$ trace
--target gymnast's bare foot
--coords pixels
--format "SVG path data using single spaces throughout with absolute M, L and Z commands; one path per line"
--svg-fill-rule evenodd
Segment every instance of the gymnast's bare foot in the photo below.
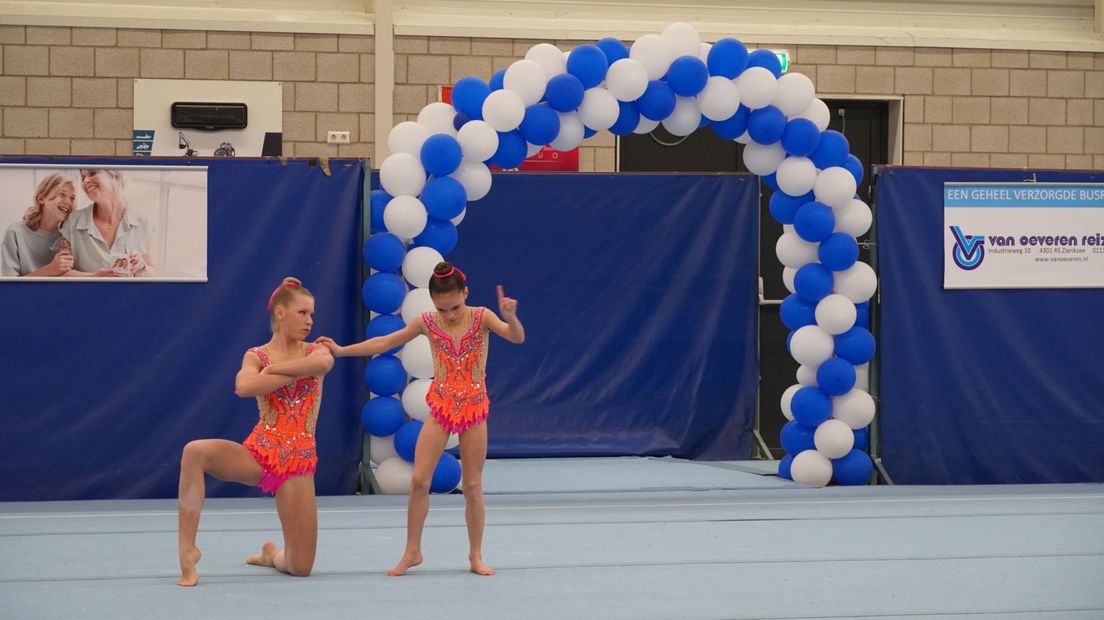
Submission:
M 278 551 L 277 547 L 273 541 L 266 541 L 262 546 L 261 553 L 252 555 L 246 558 L 246 563 L 251 565 L 271 567 L 274 567 L 274 559 Z
M 470 565 L 470 569 L 473 573 L 484 576 L 490 576 L 495 574 L 495 570 L 492 568 L 484 564 L 481 555 L 469 555 Z
M 419 550 L 415 552 L 405 552 L 399 563 L 387 573 L 391 576 L 400 576 L 405 575 L 408 569 L 421 564 L 424 558 Z
M 181 577 L 177 584 L 179 586 L 189 587 L 194 586 L 198 583 L 198 575 L 195 566 L 201 558 L 201 550 L 197 547 L 193 545 L 189 547 L 182 547 L 179 552 L 181 572 Z

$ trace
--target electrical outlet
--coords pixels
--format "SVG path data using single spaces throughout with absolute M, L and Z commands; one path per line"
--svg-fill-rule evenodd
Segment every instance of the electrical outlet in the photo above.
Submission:
M 332 144 L 350 144 L 350 132 L 346 131 L 329 131 L 327 134 L 327 143 Z

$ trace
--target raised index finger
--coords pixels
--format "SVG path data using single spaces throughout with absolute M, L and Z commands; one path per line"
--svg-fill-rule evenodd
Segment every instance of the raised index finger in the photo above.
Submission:
M 504 290 L 503 285 L 496 285 L 496 289 L 497 295 L 499 301 L 503 300 L 505 296 L 504 294 Z

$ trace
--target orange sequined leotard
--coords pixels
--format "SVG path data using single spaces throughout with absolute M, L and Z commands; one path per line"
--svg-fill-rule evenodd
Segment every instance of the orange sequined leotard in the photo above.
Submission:
M 263 473 L 258 486 L 264 492 L 275 494 L 278 488 L 291 476 L 315 472 L 317 457 L 314 431 L 321 400 L 321 381 L 318 376 L 298 378 L 293 384 L 283 386 L 274 391 L 257 398 L 260 414 L 258 423 L 243 444 L 262 467 Z M 259 357 L 264 368 L 272 364 L 264 346 L 248 349 Z M 308 344 L 304 353 L 309 355 L 315 345 Z
M 486 420 L 490 404 L 485 385 L 485 374 L 488 346 L 487 331 L 482 324 L 482 318 L 485 307 L 473 308 L 471 327 L 456 342 L 438 322 L 434 313 L 423 313 L 422 318 L 432 348 L 434 364 L 434 378 L 426 396 L 431 415 L 444 428 L 451 433 L 459 433 Z

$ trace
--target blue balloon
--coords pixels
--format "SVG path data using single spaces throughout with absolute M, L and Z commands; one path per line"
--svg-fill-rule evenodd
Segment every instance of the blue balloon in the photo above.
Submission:
M 584 126 L 584 130 L 583 135 L 585 139 L 589 138 L 597 134 L 597 131 L 588 127 Z
M 418 437 L 423 426 L 423 422 L 416 420 L 409 420 L 402 425 L 395 434 L 394 441 L 394 445 L 397 453 L 400 457 L 409 462 L 413 462 L 415 458 L 415 451 Z
M 637 101 L 637 105 L 640 112 L 644 117 L 654 121 L 662 121 L 671 115 L 675 108 L 676 102 L 676 94 L 666 82 L 658 80 L 652 80 L 648 85 L 644 93 Z
M 791 330 L 796 330 L 803 326 L 815 324 L 815 302 L 808 301 L 795 294 L 790 294 L 783 301 L 780 307 L 780 316 L 784 325 Z
M 794 275 L 794 286 L 797 296 L 814 305 L 826 296 L 831 293 L 834 285 L 834 279 L 832 273 L 822 265 L 818 263 L 809 263 L 799 268 Z
M 406 293 L 406 289 L 401 277 L 392 273 L 378 272 L 368 277 L 362 288 L 362 298 L 366 306 L 372 311 L 383 314 L 390 314 L 399 308 Z
M 751 112 L 748 122 L 748 132 L 752 139 L 763 145 L 770 145 L 776 143 L 782 138 L 787 126 L 786 118 L 780 109 L 774 106 L 767 106 Z
M 402 241 L 390 233 L 381 232 L 370 235 L 363 246 L 363 256 L 368 265 L 378 271 L 390 272 L 399 268 L 405 256 L 405 248 Z
M 567 73 L 576 76 L 585 88 L 591 88 L 596 86 L 604 80 L 609 66 L 609 61 L 602 49 L 595 45 L 585 44 L 577 47 L 570 51 L 566 63 Z
M 369 391 L 380 396 L 390 396 L 398 393 L 405 387 L 407 380 L 407 374 L 400 360 L 392 355 L 380 355 L 370 360 L 366 367 L 364 375 L 365 383 Z
M 806 450 L 815 449 L 814 437 L 815 427 L 806 426 L 796 421 L 791 420 L 784 425 L 780 432 L 780 442 L 782 446 L 788 454 L 794 455 Z
M 795 420 L 801 424 L 814 428 L 829 418 L 831 413 L 831 400 L 825 392 L 818 388 L 809 386 L 801 387 L 793 396 L 790 408 Z M 787 452 L 794 453 L 788 449 Z
M 420 151 L 420 159 L 426 171 L 431 174 L 442 177 L 454 172 L 460 164 L 462 157 L 462 149 L 456 138 L 445 134 L 433 134 L 423 144 Z
M 857 184 L 861 184 L 864 177 L 864 167 L 860 159 L 852 154 L 848 154 L 842 165 L 846 169 L 851 172 L 855 179 Z
M 413 240 L 415 247 L 430 247 L 445 255 L 452 251 L 456 246 L 458 239 L 457 227 L 447 219 L 439 219 L 435 217 L 429 217 L 425 229 L 417 236 Z
M 816 124 L 806 118 L 799 118 L 788 121 L 781 140 L 783 149 L 791 156 L 804 157 L 813 153 L 819 144 L 820 132 Z
M 543 104 L 536 104 L 527 108 L 519 129 L 524 140 L 535 145 L 546 145 L 555 140 L 560 130 L 560 120 L 557 112 L 547 105 Z
M 870 444 L 870 427 L 868 426 L 858 429 L 852 429 L 855 437 L 854 442 L 854 450 L 868 451 Z
M 795 214 L 794 219 L 795 232 L 804 240 L 809 242 L 818 243 L 827 238 L 833 231 L 836 223 L 834 213 L 831 208 L 819 202 L 808 202 L 799 208 Z
M 435 176 L 426 183 L 420 198 L 429 216 L 439 219 L 446 220 L 456 217 L 462 212 L 466 205 L 466 193 L 461 183 L 454 178 L 447 176 Z
M 780 478 L 792 481 L 791 467 L 793 456 L 787 453 L 779 462 L 778 469 L 778 475 Z
M 640 116 L 639 110 L 634 102 L 627 102 L 619 101 L 620 112 L 617 121 L 609 129 L 610 133 L 619 136 L 623 136 L 631 134 L 639 124 Z
M 780 191 L 778 185 L 776 172 L 771 174 L 759 177 L 761 182 L 773 191 Z
M 685 97 L 692 97 L 697 95 L 705 88 L 709 75 L 705 64 L 698 57 L 686 55 L 675 59 L 671 64 L 666 77 L 668 83 L 676 94 Z
M 444 452 L 441 456 L 434 470 L 431 481 L 430 488 L 431 492 L 438 493 L 447 493 L 455 489 L 460 482 L 462 477 L 462 472 L 461 465 L 458 459 L 451 454 Z
M 748 54 L 747 65 L 748 68 L 755 67 L 762 67 L 768 70 L 777 78 L 781 77 L 781 62 L 778 57 L 773 51 L 766 49 L 756 49 Z
M 816 375 L 818 387 L 830 396 L 839 396 L 848 392 L 854 387 L 856 380 L 856 373 L 853 365 L 838 357 L 832 357 L 821 364 L 817 369 Z
M 610 37 L 597 41 L 596 46 L 603 51 L 607 59 L 608 66 L 620 60 L 629 57 L 630 51 L 628 47 L 618 39 Z
M 841 271 L 849 268 L 856 262 L 859 252 L 858 245 L 854 238 L 844 232 L 829 234 L 820 244 L 818 248 L 818 256 L 820 261 L 824 266 L 833 271 Z
M 452 90 L 451 99 L 453 107 L 471 119 L 482 120 L 482 109 L 485 99 L 489 96 L 491 89 L 488 84 L 478 77 L 468 76 L 457 81 Z
M 835 351 L 836 355 L 856 366 L 867 363 L 873 358 L 876 348 L 875 340 L 870 331 L 865 328 L 857 326 L 846 332 L 835 337 Z
M 582 104 L 585 89 L 582 82 L 576 77 L 568 73 L 563 73 L 555 76 L 548 81 L 545 97 L 548 104 L 555 110 L 561 112 L 570 112 L 575 110 Z
M 507 69 L 501 69 L 493 74 L 488 83 L 488 86 L 491 92 L 504 89 L 504 76 Z
M 472 120 L 469 116 L 461 112 L 457 112 L 453 119 L 453 123 L 454 129 L 458 130 L 461 129 L 464 125 Z
M 376 232 L 386 231 L 383 214 L 385 208 L 392 198 L 386 191 L 379 189 L 370 192 L 370 227 L 371 231 Z
M 527 144 L 520 131 L 516 130 L 507 133 L 498 132 L 499 140 L 498 148 L 490 161 L 499 167 L 505 170 L 517 168 L 523 163 L 527 155 Z
M 821 135 L 817 147 L 809 156 L 816 167 L 822 170 L 831 167 L 844 165 L 848 155 L 849 145 L 846 137 L 840 132 L 833 130 L 826 130 Z
M 856 305 L 856 321 L 854 325 L 868 329 L 870 328 L 871 321 L 870 312 L 870 302 L 863 302 Z
M 402 403 L 396 398 L 388 396 L 372 398 L 363 406 L 361 419 L 363 429 L 371 435 L 382 437 L 393 435 L 402 425 L 406 418 Z
M 405 324 L 401 317 L 393 314 L 380 314 L 371 320 L 365 328 L 365 339 L 369 339 L 389 334 L 404 328 Z M 403 347 L 400 345 L 384 353 L 388 355 L 394 355 Z
M 741 104 L 737 111 L 733 116 L 721 121 L 714 121 L 712 126 L 715 134 L 722 139 L 731 140 L 737 138 L 746 132 L 751 110 L 745 106 Z
M 795 214 L 800 207 L 809 202 L 814 200 L 813 192 L 810 192 L 802 196 L 795 197 L 787 194 L 781 191 L 775 191 L 771 196 L 769 203 L 769 211 L 773 218 L 781 224 L 793 224 Z
M 854 449 L 842 458 L 832 460 L 833 478 L 839 485 L 859 485 L 868 484 L 873 474 L 873 463 L 868 454 L 858 449 Z
M 737 39 L 731 38 L 723 38 L 715 43 L 710 50 L 707 57 L 708 72 L 712 76 L 720 76 L 733 79 L 739 76 L 747 66 L 749 54 L 745 45 Z

